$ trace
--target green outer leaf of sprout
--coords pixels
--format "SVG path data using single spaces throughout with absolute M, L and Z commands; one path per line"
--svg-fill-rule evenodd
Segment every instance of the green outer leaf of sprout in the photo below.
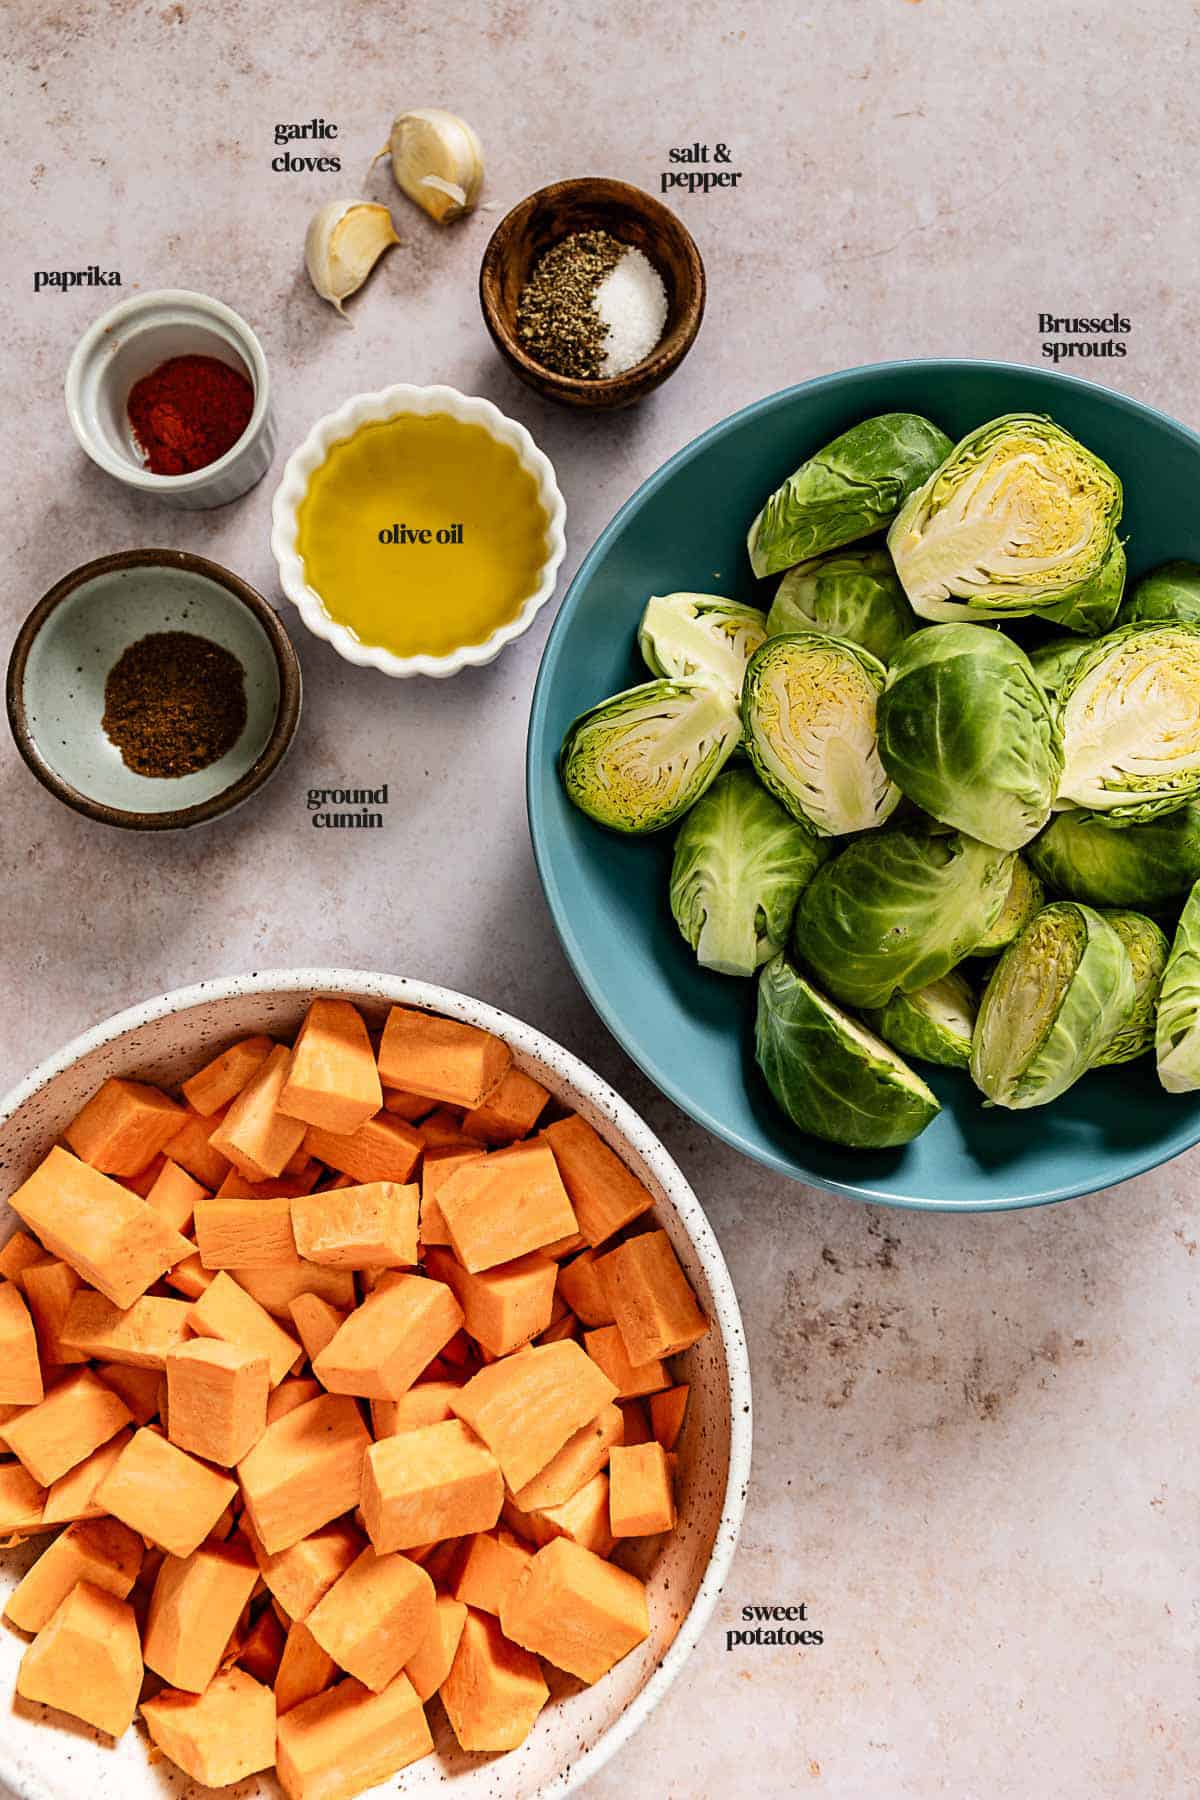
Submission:
M 1180 559 L 1165 563 L 1143 575 L 1132 585 L 1122 602 L 1116 621 L 1118 625 L 1171 622 L 1200 625 L 1200 564 Z
M 1144 907 L 1156 911 L 1177 901 L 1200 876 L 1200 803 L 1194 801 L 1143 824 L 1115 829 L 1109 816 L 1073 810 L 1059 814 L 1024 853 L 1038 875 L 1054 893 L 1098 907 Z
M 865 1010 L 865 1022 L 888 1044 L 901 1054 L 943 1066 L 968 1067 L 977 1005 L 971 986 L 960 972 L 954 971 L 910 993 L 895 993 L 884 1008 Z
M 707 789 L 737 745 L 741 727 L 736 702 L 728 691 L 710 682 L 657 680 L 629 689 L 597 704 L 574 721 L 565 735 L 559 762 L 561 779 L 571 801 L 597 822 L 619 832 L 642 835 L 672 825 Z
M 1045 691 L 1052 696 L 1059 695 L 1075 665 L 1093 648 L 1092 642 L 1075 634 L 1061 638 L 1056 638 L 1030 651 L 1029 660 L 1035 674 Z
M 654 676 L 679 679 L 708 676 L 739 697 L 747 661 L 767 636 L 765 615 L 761 610 L 712 595 L 682 592 L 649 597 L 638 630 L 639 649 L 647 666 Z
M 1173 811 L 1200 792 L 1200 627 L 1171 623 L 1123 626 L 1098 642 L 1070 673 L 1059 699 L 1059 719 L 1065 758 L 1058 800 L 1107 816 L 1117 825 L 1142 822 Z
M 1155 1022 L 1159 989 L 1169 952 L 1168 940 L 1157 924 L 1142 914 L 1129 910 L 1111 910 L 1103 915 L 1120 937 L 1129 956 L 1134 979 L 1134 997 L 1129 1013 L 1094 1060 L 1095 1067 L 1124 1063 L 1138 1058 L 1153 1048 L 1155 1039 Z
M 990 956 L 1005 948 L 1018 937 L 1025 926 L 1045 904 L 1045 892 L 1042 882 L 1032 871 L 1022 856 L 1016 856 L 1013 863 L 1012 878 L 1002 909 L 989 929 L 977 943 L 970 954 L 974 956 Z
M 881 544 L 850 546 L 799 564 L 784 574 L 778 585 L 767 618 L 768 636 L 817 631 L 859 644 L 886 664 L 918 624 L 887 552 Z
M 1200 881 L 1192 887 L 1179 920 L 1160 985 L 1155 1036 L 1155 1047 L 1159 1079 L 1166 1090 L 1175 1094 L 1200 1089 Z

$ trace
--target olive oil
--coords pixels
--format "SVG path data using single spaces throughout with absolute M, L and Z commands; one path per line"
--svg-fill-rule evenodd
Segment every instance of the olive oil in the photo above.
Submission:
M 536 589 L 548 551 L 546 512 L 539 501 L 536 481 L 511 447 L 498 441 L 485 428 L 444 414 L 406 415 L 365 425 L 333 445 L 311 479 L 298 513 L 298 546 L 307 581 L 333 620 L 347 627 L 360 642 L 402 655 L 441 655 L 485 641 L 499 626 L 513 619 Z

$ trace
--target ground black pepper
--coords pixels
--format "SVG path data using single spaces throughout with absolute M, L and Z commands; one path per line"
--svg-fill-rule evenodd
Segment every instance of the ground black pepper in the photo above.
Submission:
M 225 647 L 186 631 L 149 634 L 127 647 L 108 674 L 102 727 L 131 771 L 152 778 L 179 777 L 207 767 L 228 752 L 240 736 L 247 719 L 244 672 L 237 658 Z
M 604 230 L 574 232 L 546 251 L 535 265 L 518 301 L 517 334 L 533 357 L 557 373 L 581 379 L 601 378 L 607 328 L 592 302 L 601 283 L 621 259 L 627 247 Z

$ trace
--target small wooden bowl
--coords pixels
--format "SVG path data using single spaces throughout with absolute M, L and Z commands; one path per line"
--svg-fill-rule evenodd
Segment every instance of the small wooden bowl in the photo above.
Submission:
M 535 192 L 512 209 L 496 228 L 486 250 L 480 271 L 480 297 L 484 318 L 500 352 L 521 379 L 548 399 L 584 409 L 616 409 L 635 402 L 663 382 L 677 367 L 691 347 L 703 318 L 706 290 L 705 269 L 694 240 L 679 218 L 658 200 L 632 185 L 606 178 L 579 178 L 554 183 Z M 517 334 L 517 305 L 534 263 L 548 248 L 573 232 L 602 228 L 619 240 L 641 249 L 661 274 L 668 297 L 668 315 L 663 337 L 648 357 L 620 375 L 592 380 L 560 375 L 533 359 Z

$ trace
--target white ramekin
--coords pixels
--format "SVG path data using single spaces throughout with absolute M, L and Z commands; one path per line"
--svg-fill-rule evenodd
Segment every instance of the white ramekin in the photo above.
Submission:
M 441 678 L 492 662 L 504 647 L 522 634 L 553 593 L 557 572 L 565 552 L 565 506 L 552 465 L 525 428 L 485 399 L 465 395 L 449 386 L 396 384 L 377 392 L 358 394 L 318 421 L 289 458 L 273 500 L 271 544 L 284 594 L 293 602 L 307 627 L 349 661 L 399 678 L 420 675 Z M 442 413 L 485 428 L 496 441 L 510 446 L 536 482 L 539 499 L 547 515 L 548 550 L 537 585 L 513 620 L 499 627 L 482 643 L 464 646 L 443 656 L 420 654 L 403 658 L 381 647 L 364 644 L 348 629 L 331 618 L 315 590 L 307 582 L 298 549 L 298 511 L 312 476 L 335 442 L 348 438 L 361 426 L 406 414 L 425 416 Z
M 271 408 L 267 362 L 256 334 L 238 314 L 218 300 L 188 290 L 159 290 L 125 300 L 95 321 L 79 340 L 68 366 L 65 387 L 67 413 L 80 446 L 97 465 L 128 486 L 179 508 L 205 509 L 224 505 L 246 492 L 265 475 L 275 452 L 276 436 Z M 225 455 L 201 469 L 177 476 L 158 475 L 145 467 L 130 428 L 126 404 L 132 385 L 170 358 L 192 354 L 208 355 L 247 372 L 254 389 L 254 407 L 247 429 Z

